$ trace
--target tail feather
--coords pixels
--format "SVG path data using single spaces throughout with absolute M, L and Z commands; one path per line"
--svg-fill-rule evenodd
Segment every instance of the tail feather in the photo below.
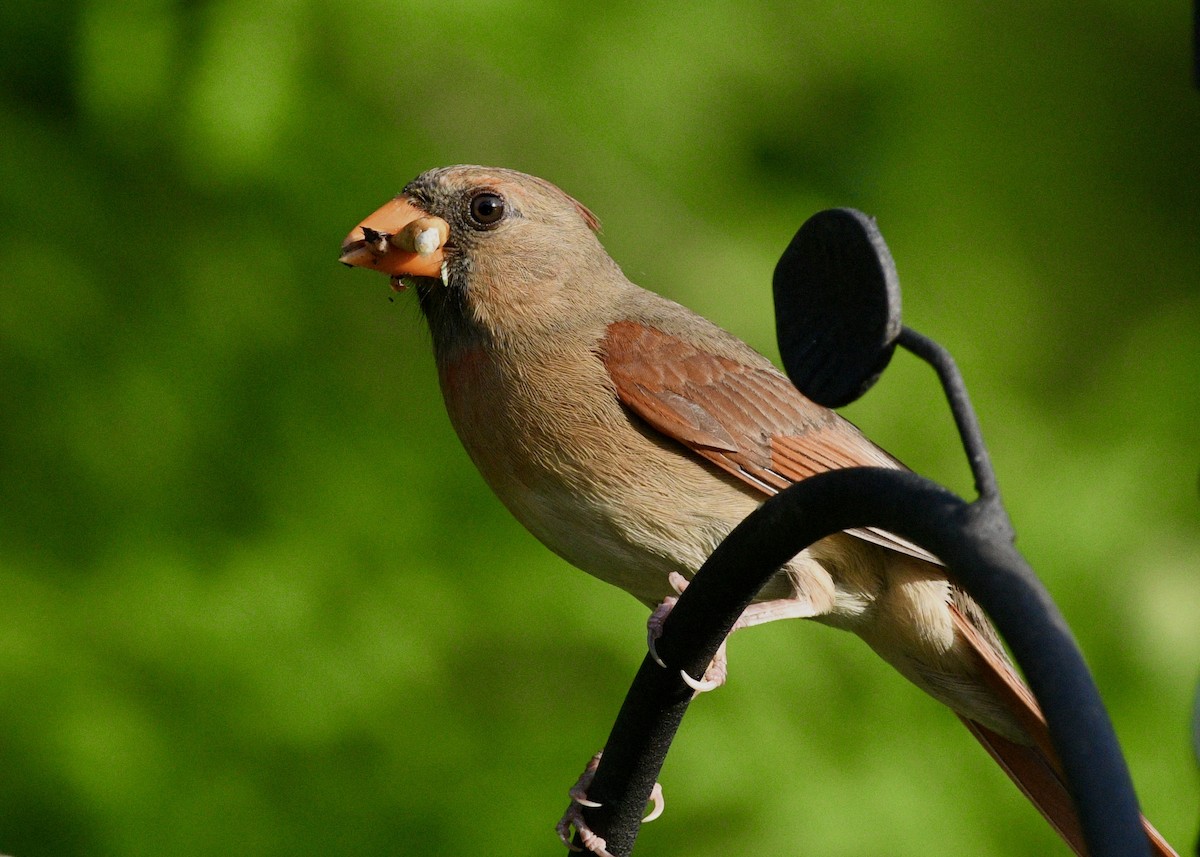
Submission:
M 983 640 L 977 629 L 956 609 L 952 607 L 956 629 L 978 657 L 981 675 L 991 689 L 1013 714 L 1032 744 L 1017 743 L 970 719 L 960 716 L 967 728 L 1072 850 L 1081 857 L 1086 857 L 1087 851 L 1073 800 L 1065 784 L 1045 720 L 1032 694 L 1016 675 L 1001 654 Z M 1143 815 L 1142 820 L 1154 857 L 1177 857 L 1179 856 Z
M 1037 749 L 1015 743 L 977 723 L 964 717 L 959 717 L 966 727 L 1071 849 L 1081 857 L 1087 854 L 1083 836 L 1071 798 L 1058 775 Z

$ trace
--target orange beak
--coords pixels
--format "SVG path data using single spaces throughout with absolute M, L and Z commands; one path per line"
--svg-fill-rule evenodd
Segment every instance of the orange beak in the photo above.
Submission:
M 339 261 L 348 266 L 370 268 L 397 278 L 410 276 L 440 278 L 444 257 L 443 248 L 449 236 L 449 226 L 443 219 L 429 215 L 415 206 L 404 196 L 398 196 L 379 208 L 351 231 L 342 244 L 342 254 Z

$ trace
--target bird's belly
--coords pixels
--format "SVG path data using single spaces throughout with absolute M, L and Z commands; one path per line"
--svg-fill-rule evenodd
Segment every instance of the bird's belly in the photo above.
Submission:
M 627 591 L 645 603 L 653 605 L 674 592 L 667 580 L 672 571 L 690 578 L 730 530 L 758 503 L 712 476 L 699 465 L 679 456 L 641 474 L 624 474 L 623 478 L 611 479 L 593 466 L 584 473 L 568 449 L 560 449 L 552 467 L 531 466 L 526 460 L 517 461 L 498 448 L 476 449 L 467 448 L 490 486 L 518 520 L 547 547 L 578 568 Z

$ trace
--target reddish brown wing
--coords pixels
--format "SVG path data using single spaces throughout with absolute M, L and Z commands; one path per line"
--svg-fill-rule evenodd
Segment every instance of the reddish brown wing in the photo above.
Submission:
M 824 471 L 855 466 L 902 468 L 901 464 L 862 435 L 856 428 L 831 411 L 805 399 L 781 373 L 765 366 L 754 366 L 706 351 L 679 338 L 643 324 L 624 321 L 610 324 L 602 344 L 602 358 L 622 402 L 648 424 L 765 494 L 774 494 L 795 482 Z M 860 538 L 925 560 L 937 562 L 929 553 L 897 537 L 872 527 L 850 531 Z
M 715 355 L 651 327 L 632 322 L 611 323 L 603 343 L 603 359 L 622 402 L 659 431 L 682 442 L 723 469 L 770 494 L 818 472 L 853 466 L 902 467 L 899 463 L 832 412 L 805 399 L 780 372 Z

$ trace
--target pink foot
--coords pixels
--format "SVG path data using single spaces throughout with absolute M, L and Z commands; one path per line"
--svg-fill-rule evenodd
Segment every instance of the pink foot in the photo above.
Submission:
M 734 625 L 730 632 L 781 619 L 794 618 L 811 618 L 819 614 L 808 599 L 797 597 L 754 603 L 748 606 Z M 661 635 L 665 619 L 678 601 L 678 597 L 688 586 L 688 580 L 679 573 L 672 572 L 667 579 L 677 595 L 667 597 L 652 613 L 647 623 L 648 647 L 651 656 L 662 668 L 667 667 L 657 653 L 655 643 Z M 697 693 L 711 691 L 724 684 L 727 678 L 726 645 L 724 641 L 701 679 L 696 679 L 680 670 L 682 680 Z
M 714 690 L 724 684 L 727 678 L 726 648 L 724 642 L 706 671 L 703 679 L 696 679 L 680 669 L 681 679 L 698 694 Z M 661 636 L 663 625 L 667 616 L 678 601 L 678 596 L 668 596 L 652 613 L 647 623 L 647 639 L 650 656 L 665 669 L 666 665 L 658 655 L 656 649 L 656 641 Z M 680 573 L 672 572 L 667 580 L 679 595 L 686 589 L 688 582 Z
M 571 802 L 566 811 L 556 826 L 556 831 L 561 841 L 572 851 L 583 850 L 573 843 L 572 830 L 577 833 L 585 849 L 600 857 L 613 857 L 606 849 L 606 841 L 589 828 L 581 815 L 584 807 L 598 808 L 601 804 L 589 800 L 586 795 L 586 790 L 593 778 L 603 751 L 594 754 L 577 781 L 569 791 Z M 655 783 L 649 799 L 653 806 L 651 812 L 643 819 L 643 823 L 655 820 L 662 814 L 665 804 L 660 784 Z

